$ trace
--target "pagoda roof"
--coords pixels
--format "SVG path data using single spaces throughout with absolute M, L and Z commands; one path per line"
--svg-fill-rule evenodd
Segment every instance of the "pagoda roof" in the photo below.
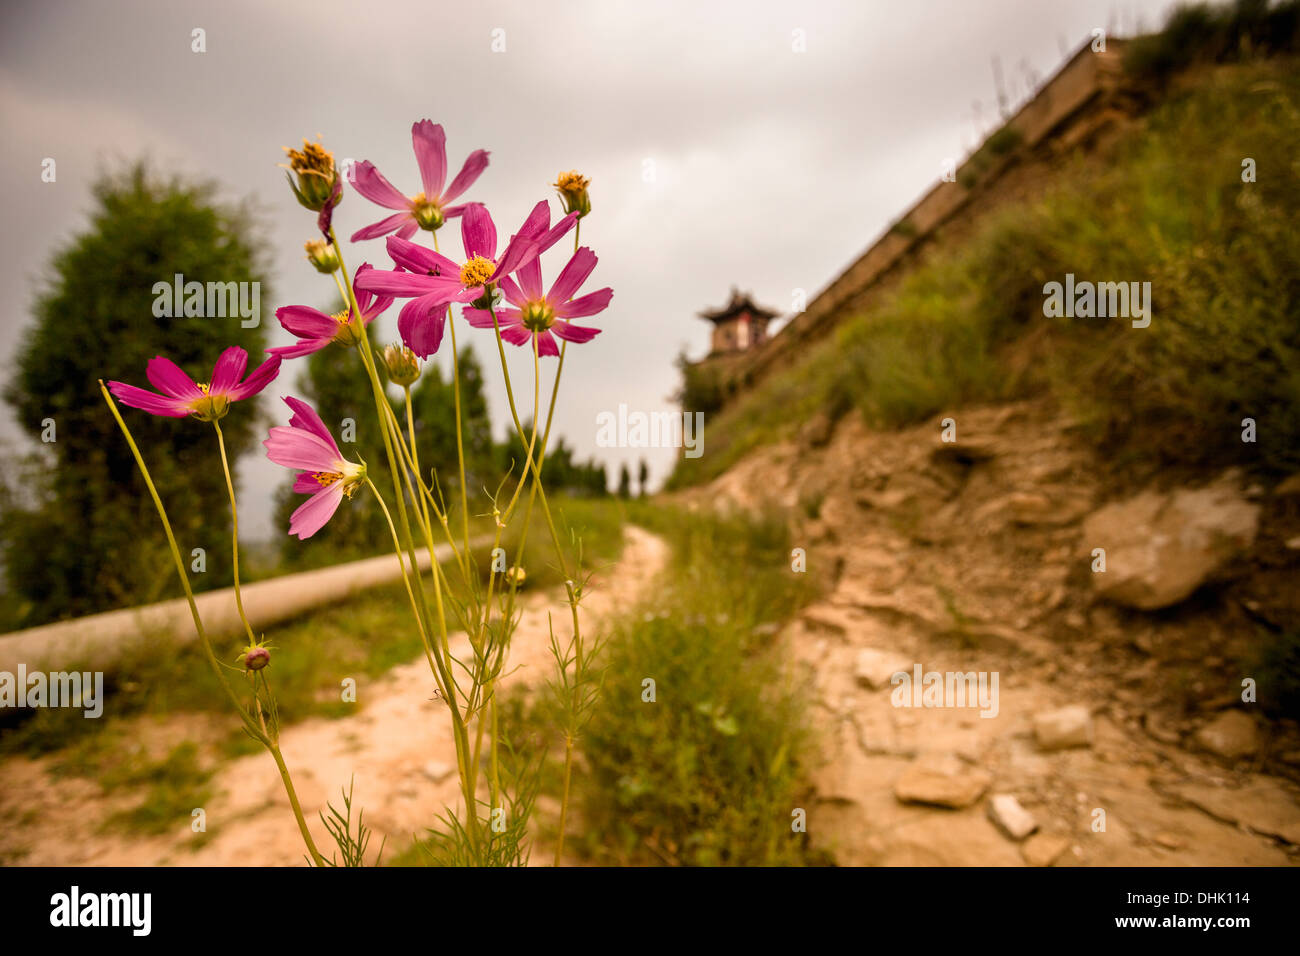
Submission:
M 779 314 L 775 311 L 765 308 L 756 304 L 748 292 L 742 293 L 732 286 L 730 299 L 726 305 L 716 309 L 706 309 L 697 314 L 707 320 L 717 323 L 727 320 L 743 312 L 747 312 L 756 318 L 769 319 L 774 318 Z

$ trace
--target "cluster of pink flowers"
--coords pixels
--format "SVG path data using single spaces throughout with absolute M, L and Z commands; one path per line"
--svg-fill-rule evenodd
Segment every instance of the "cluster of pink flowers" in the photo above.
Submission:
M 271 357 L 244 379 L 248 355 L 234 346 L 220 356 L 208 384 L 197 383 L 171 361 L 159 355 L 149 363 L 145 374 L 158 393 L 115 381 L 109 387 L 122 403 L 157 415 L 217 422 L 234 402 L 260 393 L 278 374 L 282 361 L 306 356 L 334 344 L 357 346 L 371 323 L 398 298 L 406 299 L 397 324 L 403 344 L 423 360 L 440 348 L 450 308 L 459 304 L 470 327 L 499 330 L 500 338 L 517 346 L 532 345 L 540 356 L 558 356 L 557 338 L 577 344 L 592 340 L 601 330 L 569 321 L 598 314 L 611 303 L 611 288 L 577 295 L 597 264 L 597 256 L 588 247 L 577 248 L 546 291 L 539 257 L 570 232 L 590 208 L 585 179 L 574 173 L 563 173 L 556 184 L 568 213 L 552 226 L 549 201 L 540 200 L 503 246 L 492 217 L 482 202 L 455 203 L 474 185 L 490 162 L 487 150 L 474 150 L 449 185 L 444 129 L 426 119 L 412 125 L 412 140 L 423 191 L 407 198 L 367 160 L 355 165 L 353 187 L 365 198 L 395 213 L 352 234 L 352 242 L 387 236 L 386 247 L 395 267 L 388 271 L 362 264 L 351 283 L 359 315 L 348 305 L 333 317 L 306 305 L 285 306 L 275 313 L 282 326 L 299 339 L 294 345 L 269 349 Z M 292 514 L 289 532 L 305 540 L 326 524 L 341 502 L 365 480 L 365 466 L 346 461 L 317 412 L 297 398 L 285 398 L 293 413 L 287 426 L 273 427 L 265 444 L 270 460 L 298 471 L 293 490 L 312 496 Z M 305 143 L 302 151 L 290 150 L 290 183 L 300 203 L 319 214 L 318 224 L 327 241 L 334 243 L 332 215 L 342 197 L 341 176 L 330 153 L 317 144 Z M 411 241 L 419 230 L 434 233 L 450 219 L 460 218 L 463 255 L 459 261 Z M 324 273 L 338 268 L 338 257 L 320 267 Z

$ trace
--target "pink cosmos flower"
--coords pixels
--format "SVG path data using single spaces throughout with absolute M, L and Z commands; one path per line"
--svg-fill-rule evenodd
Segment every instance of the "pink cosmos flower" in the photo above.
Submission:
M 574 253 L 548 291 L 544 293 L 539 259 L 533 259 L 518 271 L 518 284 L 508 276 L 501 277 L 500 288 L 511 307 L 496 310 L 502 338 L 516 345 L 525 345 L 536 336 L 539 356 L 555 356 L 559 354 L 555 336 L 574 343 L 588 342 L 601 330 L 572 324 L 567 319 L 596 315 L 607 307 L 613 295 L 612 289 L 607 287 L 575 299 L 574 295 L 593 270 L 599 259 L 587 246 Z M 467 306 L 464 313 L 471 327 L 490 329 L 494 327 L 492 312 Z
M 289 533 L 305 540 L 313 535 L 330 520 L 345 496 L 350 498 L 366 476 L 365 465 L 352 463 L 344 459 L 330 433 L 316 412 L 304 402 L 292 397 L 284 397 L 285 401 L 294 413 L 289 420 L 289 426 L 277 426 L 270 429 L 268 439 L 263 442 L 270 461 L 299 471 L 293 486 L 294 492 L 312 495 L 291 514 Z
M 412 125 L 412 139 L 424 191 L 409 198 L 400 192 L 368 161 L 358 163 L 352 176 L 354 188 L 370 201 L 386 208 L 402 211 L 358 231 L 351 236 L 352 242 L 375 238 L 395 231 L 403 238 L 409 238 L 419 228 L 435 231 L 447 219 L 460 216 L 467 207 L 448 205 L 469 189 L 487 167 L 489 153 L 481 149 L 472 152 L 451 184 L 444 189 L 447 169 L 445 134 L 442 126 L 425 119 Z
M 359 344 L 358 334 L 352 321 L 351 306 L 331 316 L 308 306 L 287 306 L 276 310 L 276 317 L 286 330 L 300 338 L 296 345 L 271 348 L 268 352 L 287 360 L 312 354 L 335 342 L 346 348 Z M 393 303 L 393 296 L 376 296 L 357 287 L 356 297 L 363 322 L 367 326 Z M 355 275 L 359 278 L 372 268 L 368 263 L 360 266 Z
M 197 383 L 168 358 L 158 356 L 149 361 L 146 370 L 147 378 L 161 394 L 117 381 L 109 382 L 110 391 L 124 404 L 144 410 L 154 415 L 178 418 L 193 416 L 203 421 L 215 421 L 225 416 L 231 403 L 254 396 L 264 389 L 278 374 L 281 358 L 276 354 L 259 366 L 241 382 L 247 365 L 248 355 L 241 347 L 230 347 L 220 355 L 213 369 L 210 383 Z
M 482 298 L 496 281 L 534 260 L 566 234 L 577 220 L 577 213 L 570 213 L 551 228 L 549 204 L 545 199 L 538 203 L 498 256 L 496 227 L 485 206 L 477 203 L 467 204 L 462 217 L 462 239 L 467 259 L 463 264 L 395 235 L 387 239 L 388 251 L 399 268 L 393 271 L 373 270 L 357 280 L 357 287 L 401 297 L 412 297 L 399 314 L 399 331 L 405 344 L 424 359 L 438 350 L 444 331 L 448 305 L 453 302 L 472 302 Z

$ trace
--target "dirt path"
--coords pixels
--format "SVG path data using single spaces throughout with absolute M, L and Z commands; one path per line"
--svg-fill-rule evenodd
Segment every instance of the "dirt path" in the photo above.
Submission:
M 115 811 L 139 801 L 139 794 L 105 796 L 93 780 L 52 777 L 49 759 L 8 759 L 2 770 L 5 786 L 0 798 L 0 856 L 20 853 L 22 862 L 43 865 L 297 865 L 304 862 L 304 847 L 273 762 L 264 752 L 224 763 L 212 779 L 213 798 L 205 805 L 207 833 L 193 833 L 187 819 L 171 834 L 155 837 L 130 836 L 102 830 L 103 821 Z M 413 835 L 421 834 L 447 806 L 460 806 L 455 754 L 444 703 L 431 700 L 434 686 L 424 657 L 392 669 L 383 679 L 358 686 L 358 714 L 339 720 L 314 718 L 284 729 L 280 744 L 317 844 L 327 856 L 333 845 L 318 817 L 355 777 L 354 808 L 364 810 L 366 824 L 373 829 L 372 856 L 386 836 L 390 852 L 406 846 Z M 667 559 L 668 546 L 656 536 L 635 527 L 625 529 L 625 548 L 617 565 L 596 577 L 583 603 L 583 629 L 596 628 L 637 601 Z M 567 607 L 559 590 L 524 596 L 521 621 L 513 639 L 504 692 L 541 684 L 551 670 L 547 614 L 552 613 L 557 637 L 566 640 Z M 177 721 L 172 746 L 214 718 Z M 453 654 L 464 657 L 470 649 L 463 633 L 452 641 Z

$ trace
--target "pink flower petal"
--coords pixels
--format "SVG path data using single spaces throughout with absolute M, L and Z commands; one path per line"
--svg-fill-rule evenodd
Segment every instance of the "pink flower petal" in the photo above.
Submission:
M 447 164 L 445 142 L 445 133 L 442 126 L 433 124 L 430 120 L 424 119 L 412 125 L 412 140 L 425 196 L 429 201 L 436 201 L 440 195 L 446 178 Z
M 441 202 L 447 203 L 455 200 L 474 184 L 489 164 L 489 151 L 479 149 L 471 153 L 467 158 L 460 171 L 448 188 L 441 194 Z M 444 216 L 450 216 L 448 212 L 444 211 Z
M 307 472 L 299 472 L 295 478 L 292 488 L 294 493 L 311 495 L 317 493 L 325 486 L 317 479 L 313 473 Z
M 435 277 L 455 278 L 459 285 L 460 264 L 453 260 L 435 251 L 398 237 L 390 237 L 386 244 L 387 251 L 397 265 L 417 275 L 431 275 Z
M 245 372 L 248 356 L 244 349 L 233 346 L 222 352 L 214 366 L 209 387 L 209 394 L 218 395 L 231 393 Z
M 146 375 L 151 384 L 161 392 L 172 397 L 188 400 L 192 400 L 203 397 L 203 393 L 192 379 L 172 361 L 159 355 L 148 362 L 146 369 Z
M 501 325 L 501 335 L 502 339 L 515 345 L 523 345 L 531 341 L 533 334 L 521 324 Z
M 538 238 L 546 232 L 550 223 L 550 212 L 548 200 L 540 200 L 533 208 L 515 235 L 533 239 Z
M 562 318 L 574 318 L 595 315 L 607 307 L 612 298 L 613 292 L 611 288 L 607 287 L 581 297 L 553 306 L 556 316 Z
M 314 409 L 304 401 L 291 396 L 285 396 L 284 401 L 294 413 L 290 419 L 290 427 L 303 429 L 325 441 L 339 460 L 343 458 L 330 432 Z
M 462 218 L 462 240 L 467 260 L 479 256 L 492 260 L 496 259 L 497 236 L 495 225 L 486 207 L 480 203 L 469 204 Z
M 518 284 L 508 275 L 503 275 L 498 282 L 499 287 L 508 302 L 517 307 L 521 308 L 527 303 L 528 298 L 521 290 Z
M 380 206 L 396 210 L 411 210 L 412 202 L 391 184 L 369 161 L 361 161 L 355 165 L 352 179 L 354 188 L 364 197 Z
M 286 361 L 306 356 L 321 350 L 331 344 L 332 338 L 305 338 L 292 346 L 286 346 L 274 347 L 267 350 L 269 354 L 279 357 L 282 361 Z
M 109 385 L 110 391 L 124 404 L 160 416 L 179 418 L 187 417 L 190 413 L 189 405 L 183 400 L 162 395 L 121 382 L 111 381 Z
M 551 357 L 558 356 L 559 352 L 555 339 L 550 330 L 546 330 L 536 334 L 537 338 L 538 357 Z
M 567 215 L 553 227 L 539 240 L 538 249 L 538 256 L 550 248 L 572 229 L 578 218 L 578 213 L 574 212 Z
M 568 301 L 591 273 L 598 261 L 597 257 L 589 247 L 581 247 L 570 259 L 555 281 L 547 295 L 548 303 L 563 303 Z
M 344 482 L 340 480 L 324 487 L 293 512 L 291 516 L 289 533 L 305 540 L 313 535 L 326 524 L 337 510 L 343 498 Z
M 314 472 L 327 472 L 337 469 L 340 458 L 333 444 L 306 430 L 289 426 L 274 426 L 269 430 L 268 437 L 263 443 L 267 450 L 268 459 L 282 466 Z
M 414 232 L 418 227 L 413 215 L 409 211 L 395 214 L 361 229 L 352 234 L 349 241 L 356 242 L 376 238 L 396 231 L 401 232 L 404 227 L 409 226 L 408 236 Z
M 383 270 L 376 269 L 369 272 L 360 280 L 364 285 L 358 286 L 370 292 L 401 297 L 421 296 L 438 293 L 443 295 L 444 301 L 448 301 L 460 287 L 458 276 L 454 278 L 437 277 L 414 273 Z
M 578 344 L 587 342 L 600 333 L 600 329 L 574 325 L 564 321 L 560 320 L 555 322 L 552 328 L 555 334 L 564 340 Z
M 438 350 L 443 336 L 448 309 L 448 305 L 440 294 L 432 294 L 413 299 L 404 306 L 399 314 L 398 327 L 403 343 L 422 359 L 427 358 Z
M 331 338 L 337 331 L 338 325 L 335 319 L 314 308 L 298 305 L 277 308 L 275 314 L 283 328 L 296 336 L 304 338 Z
M 536 239 L 515 235 L 510 241 L 499 259 L 497 267 L 493 275 L 493 279 L 510 274 L 529 262 L 539 254 Z
M 242 384 L 236 386 L 229 391 L 228 396 L 233 401 L 246 399 L 259 393 L 278 375 L 282 359 L 279 355 L 273 355 L 248 376 Z
M 540 258 L 533 258 L 518 270 L 519 283 L 523 291 L 525 300 L 537 301 L 543 299 L 544 295 L 541 272 Z M 502 277 L 501 286 L 505 290 L 508 277 Z M 521 305 L 525 303 L 511 300 L 513 304 Z
M 465 307 L 462 313 L 471 327 L 478 328 L 493 329 L 497 324 L 504 328 L 509 325 L 520 325 L 522 321 L 521 311 L 517 309 L 502 309 L 496 312 L 497 321 L 494 325 L 491 311 Z

